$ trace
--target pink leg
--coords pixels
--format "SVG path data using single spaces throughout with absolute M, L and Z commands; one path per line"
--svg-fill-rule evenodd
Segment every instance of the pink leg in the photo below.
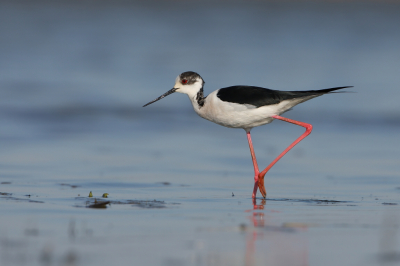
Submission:
M 251 138 L 250 132 L 246 132 L 249 145 L 252 159 L 254 168 L 255 175 L 254 178 L 254 187 L 253 191 L 252 198 L 255 198 L 256 196 L 257 191 L 258 187 L 258 182 L 259 170 L 255 154 Z
M 264 177 L 265 175 L 275 163 L 279 160 L 291 149 L 302 140 L 311 133 L 312 129 L 312 125 L 306 123 L 293 120 L 276 115 L 273 116 L 273 118 L 295 124 L 306 128 L 306 131 L 298 138 L 288 147 L 272 162 L 260 173 L 259 172 L 258 185 L 260 192 L 265 199 L 266 195 L 266 191 L 264 185 Z

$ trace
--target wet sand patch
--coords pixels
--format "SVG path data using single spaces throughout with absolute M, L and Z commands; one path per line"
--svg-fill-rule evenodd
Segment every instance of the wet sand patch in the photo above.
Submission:
M 344 204 L 353 203 L 352 201 L 348 201 L 330 200 L 312 199 L 299 199 L 281 198 L 275 198 L 277 199 L 272 198 L 268 198 L 267 201 L 279 201 L 296 202 L 312 204 L 321 205 L 331 205 Z M 353 204 L 349 205 L 346 206 L 357 206 Z
M 181 203 L 166 203 L 165 201 L 155 200 L 111 200 L 107 199 L 107 200 L 96 198 L 90 199 L 92 198 L 82 197 L 77 197 L 74 199 L 79 200 L 84 202 L 80 203 L 77 204 L 73 206 L 75 206 L 75 207 L 98 208 L 107 208 L 108 206 L 115 205 L 132 205 L 133 207 L 137 207 L 147 209 L 158 209 L 165 208 L 169 205 L 178 205 Z
M 42 201 L 34 200 L 30 199 L 31 195 L 24 195 L 29 198 L 21 198 L 13 197 L 11 193 L 0 192 L 0 195 L 4 197 L 0 197 L 0 199 L 10 200 L 19 201 L 23 201 L 35 203 L 45 203 Z

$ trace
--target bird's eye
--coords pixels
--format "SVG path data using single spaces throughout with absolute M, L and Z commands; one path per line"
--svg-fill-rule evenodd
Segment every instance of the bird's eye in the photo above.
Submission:
M 183 84 L 187 84 L 188 82 L 188 80 L 186 79 L 182 79 L 181 83 Z

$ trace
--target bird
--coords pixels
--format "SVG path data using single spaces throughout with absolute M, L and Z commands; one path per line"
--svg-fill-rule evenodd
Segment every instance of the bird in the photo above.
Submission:
M 318 90 L 296 91 L 282 91 L 269 89 L 255 86 L 239 85 L 222 88 L 211 92 L 208 96 L 204 96 L 204 88 L 205 81 L 198 73 L 191 71 L 180 73 L 176 79 L 173 88 L 154 100 L 144 105 L 145 107 L 175 92 L 187 94 L 193 106 L 194 111 L 201 117 L 217 124 L 230 128 L 241 128 L 245 130 L 249 146 L 254 169 L 254 186 L 252 196 L 255 200 L 257 193 L 257 189 L 265 199 L 267 194 L 264 183 L 264 177 L 274 164 L 278 161 L 292 148 L 311 133 L 313 126 L 310 124 L 280 116 L 299 104 L 316 97 L 343 89 L 354 87 L 352 86 L 344 86 Z M 290 145 L 263 170 L 259 170 L 250 132 L 252 128 L 271 123 L 276 119 L 300 126 L 305 127 L 305 132 Z

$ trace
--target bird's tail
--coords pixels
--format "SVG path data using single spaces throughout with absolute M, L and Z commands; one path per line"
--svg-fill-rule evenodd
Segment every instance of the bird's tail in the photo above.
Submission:
M 289 91 L 281 92 L 281 96 L 282 100 L 289 100 L 285 106 L 280 110 L 280 114 L 281 114 L 288 111 L 296 105 L 300 103 L 304 102 L 316 97 L 329 93 L 335 93 L 335 91 L 346 88 L 354 87 L 352 86 L 345 86 L 343 87 L 338 87 L 319 90 L 299 91 Z
M 331 93 L 338 90 L 348 88 L 354 87 L 352 86 L 342 86 L 344 87 L 339 87 L 324 89 L 318 90 L 300 91 L 288 91 L 288 93 L 290 98 L 294 98 L 310 96 L 319 96 L 324 94 Z

